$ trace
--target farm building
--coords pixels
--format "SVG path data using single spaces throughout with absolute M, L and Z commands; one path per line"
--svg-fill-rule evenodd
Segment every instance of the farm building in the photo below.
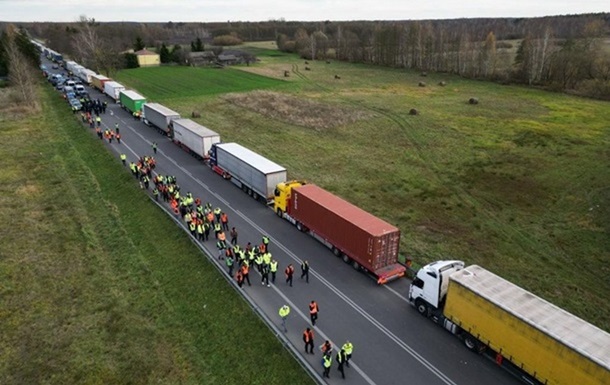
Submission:
M 232 54 L 221 54 L 219 55 L 218 56 L 218 63 L 222 65 L 231 65 L 238 64 L 242 62 L 242 59 Z
M 216 55 L 211 51 L 206 51 L 202 52 L 189 52 L 189 63 L 194 66 L 209 65 L 214 64 L 216 60 Z
M 145 49 L 134 52 L 137 57 L 138 63 L 140 67 L 159 66 L 160 64 L 160 55 L 154 52 Z

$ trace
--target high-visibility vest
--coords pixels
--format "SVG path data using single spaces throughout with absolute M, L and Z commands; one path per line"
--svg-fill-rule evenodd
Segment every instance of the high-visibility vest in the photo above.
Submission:
M 278 264 L 278 262 L 276 261 L 272 261 L 270 264 L 270 271 L 273 273 L 277 272 Z
M 270 264 L 271 260 L 271 254 L 269 253 L 265 253 L 263 257 L 263 261 L 266 265 Z
M 198 234 L 203 234 L 204 232 L 203 226 L 200 224 L 198 225 L 197 226 L 197 230 Z
M 346 354 L 351 355 L 353 350 L 353 344 L 350 342 L 346 342 L 342 347 Z
M 216 232 L 220 232 L 221 230 L 221 225 L 218 223 L 217 222 L 214 226 L 214 231 Z
M 314 336 L 313 331 L 311 330 L 308 332 L 306 329 L 303 333 L 303 336 L 304 342 L 309 342 L 313 340 Z
M 241 269 L 243 274 L 245 275 L 249 273 L 249 267 L 247 263 L 245 263 L 243 264 Z
M 263 260 L 262 255 L 261 257 L 260 255 L 256 257 L 256 263 L 257 265 L 261 265 L 263 262 Z
M 326 368 L 330 368 L 332 364 L 332 360 L 330 356 L 329 355 L 325 355 L 323 358 L 324 362 L 324 367 Z
M 289 306 L 285 305 L 279 309 L 279 313 L 280 317 L 284 318 L 285 317 L 289 315 L 290 311 L 290 310 Z

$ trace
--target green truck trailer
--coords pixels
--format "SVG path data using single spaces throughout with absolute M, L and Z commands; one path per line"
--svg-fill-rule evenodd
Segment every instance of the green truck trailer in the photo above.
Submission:
M 132 90 L 122 90 L 119 95 L 119 101 L 122 106 L 126 109 L 132 113 L 140 114 L 142 109 L 143 104 L 146 103 L 146 98 Z

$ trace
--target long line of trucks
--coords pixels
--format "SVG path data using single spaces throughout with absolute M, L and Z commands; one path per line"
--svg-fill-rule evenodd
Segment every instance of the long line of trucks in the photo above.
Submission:
M 435 322 L 464 341 L 465 347 L 478 353 L 485 354 L 529 384 L 546 385 L 610 385 L 610 334 L 479 266 L 466 267 L 463 261 L 449 260 L 430 263 L 419 270 L 409 287 L 408 300 L 419 313 Z M 405 274 L 405 268 L 397 262 L 400 240 L 399 229 L 315 185 L 287 179 L 287 169 L 236 143 L 220 143 L 220 135 L 189 119 L 182 119 L 179 114 L 159 104 L 146 102 L 144 97 L 117 84 L 106 90 L 104 84 L 113 82 L 102 75 L 93 75 L 91 84 L 132 111 L 142 109 L 145 124 L 153 126 L 197 157 L 209 160 L 208 164 L 214 172 L 227 179 L 254 198 L 271 206 L 278 216 L 285 219 L 302 231 L 307 232 L 331 249 L 333 253 L 357 269 L 371 273 L 380 285 Z M 47 55 L 46 48 L 38 43 L 37 47 Z

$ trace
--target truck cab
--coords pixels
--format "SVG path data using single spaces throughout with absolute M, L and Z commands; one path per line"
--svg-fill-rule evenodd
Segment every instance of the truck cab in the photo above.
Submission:
M 284 217 L 288 214 L 290 214 L 288 211 L 291 194 L 293 188 L 299 187 L 306 184 L 306 183 L 302 181 L 293 180 L 288 182 L 279 183 L 276 187 L 274 191 L 274 197 L 273 201 L 274 205 L 274 210 L 279 217 Z
M 442 309 L 447 292 L 449 283 L 449 276 L 455 272 L 462 270 L 465 266 L 464 261 L 452 260 L 438 261 L 429 264 L 421 268 L 417 273 L 409 288 L 409 301 L 417 310 L 421 314 L 425 316 L 430 316 L 432 312 L 435 312 Z

